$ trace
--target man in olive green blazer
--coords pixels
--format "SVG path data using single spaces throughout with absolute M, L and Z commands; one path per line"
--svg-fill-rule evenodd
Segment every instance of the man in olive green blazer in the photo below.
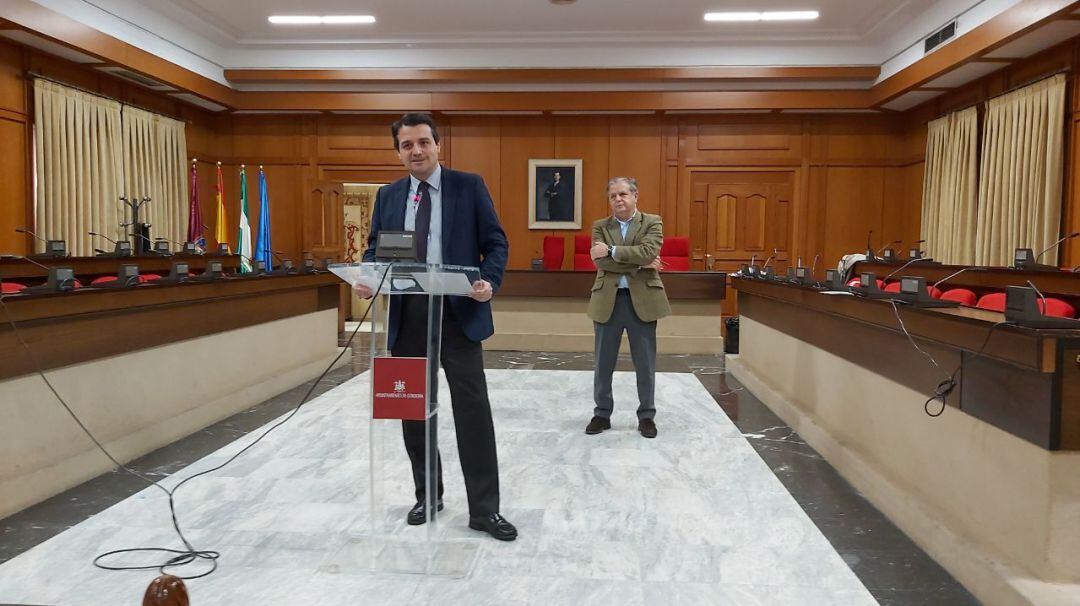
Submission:
M 597 434 L 611 427 L 610 418 L 613 410 L 612 377 L 617 360 L 623 331 L 627 332 L 637 379 L 639 432 L 646 438 L 656 438 L 655 411 L 656 321 L 670 313 L 670 308 L 659 273 L 661 262 L 658 255 L 663 242 L 663 225 L 660 216 L 642 213 L 637 210 L 638 194 L 636 180 L 626 177 L 618 177 L 609 181 L 607 194 L 613 215 L 592 224 L 593 245 L 591 255 L 597 267 L 597 276 L 593 286 L 587 314 L 594 322 L 595 343 L 594 399 L 595 403 L 594 415 L 586 428 L 586 434 Z

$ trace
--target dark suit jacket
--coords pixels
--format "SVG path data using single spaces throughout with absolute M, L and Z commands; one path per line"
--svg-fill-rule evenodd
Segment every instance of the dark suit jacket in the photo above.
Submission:
M 441 182 L 442 226 L 442 262 L 446 265 L 478 266 L 482 278 L 492 284 L 493 293 L 499 291 L 508 257 L 508 242 L 483 179 L 478 175 L 443 168 Z M 408 176 L 378 190 L 372 215 L 372 221 L 367 248 L 363 256 L 365 262 L 374 261 L 377 236 L 381 229 L 403 231 L 410 181 Z M 467 297 L 452 296 L 447 299 L 466 337 L 473 341 L 482 341 L 494 333 L 490 301 L 482 303 Z M 388 344 L 392 348 L 395 344 L 401 317 L 401 306 L 398 297 L 419 295 L 395 295 L 390 298 Z

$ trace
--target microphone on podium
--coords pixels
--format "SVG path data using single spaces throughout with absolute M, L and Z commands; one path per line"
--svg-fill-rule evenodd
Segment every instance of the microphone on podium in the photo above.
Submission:
M 31 230 L 24 228 L 15 228 L 15 232 L 27 234 L 40 241 L 45 243 L 45 249 L 43 253 L 32 255 L 41 258 L 60 258 L 67 257 L 66 244 L 64 240 L 48 240 L 41 237 Z
M 88 234 L 92 236 L 103 238 L 115 244 L 113 253 L 107 253 L 98 249 L 94 251 L 99 253 L 99 256 L 122 257 L 132 256 L 132 252 L 131 243 L 126 240 L 117 241 L 97 232 L 89 231 Z

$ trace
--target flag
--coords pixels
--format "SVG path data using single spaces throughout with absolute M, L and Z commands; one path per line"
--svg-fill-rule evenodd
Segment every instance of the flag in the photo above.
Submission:
M 259 174 L 260 217 L 257 234 L 255 250 L 252 256 L 255 261 L 264 261 L 267 271 L 273 271 L 273 262 L 271 236 L 270 213 L 266 178 L 262 167 L 260 165 Z
M 245 166 L 241 164 L 240 173 L 240 214 L 239 227 L 236 252 L 240 255 L 240 269 L 241 273 L 250 273 L 252 270 L 251 258 L 252 254 L 251 235 L 251 231 L 248 218 L 248 201 Z
M 189 242 L 194 242 L 199 249 L 205 249 L 205 240 L 201 207 L 199 201 L 197 177 L 197 160 L 193 159 L 191 164 L 190 177 L 189 200 L 189 222 L 186 240 Z
M 215 239 L 218 244 L 228 244 L 229 240 L 227 234 L 227 220 L 223 197 L 223 179 L 221 169 L 221 162 L 217 162 L 216 187 L 216 210 Z

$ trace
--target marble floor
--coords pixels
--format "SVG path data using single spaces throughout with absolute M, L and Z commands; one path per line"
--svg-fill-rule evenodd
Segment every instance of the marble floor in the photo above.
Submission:
M 660 356 L 658 381 L 659 439 L 646 441 L 634 431 L 632 373 L 617 374 L 615 429 L 598 436 L 584 436 L 591 390 L 591 355 L 486 352 L 499 445 L 505 515 L 518 526 L 522 536 L 515 543 L 501 544 L 468 530 L 450 415 L 443 415 L 442 433 L 448 490 L 439 536 L 478 544 L 480 557 L 465 579 L 425 579 L 342 566 L 341 550 L 367 533 L 366 421 L 357 402 L 362 396 L 367 358 L 357 353 L 350 368 L 333 373 L 321 388 L 326 391 L 291 421 L 224 470 L 186 485 L 177 500 L 181 523 L 197 547 L 221 551 L 220 569 L 210 577 L 189 582 L 194 604 L 297 603 L 611 604 L 977 604 L 974 599 L 865 501 L 787 427 L 725 374 L 721 356 Z M 106 572 L 91 567 L 92 556 L 113 548 L 155 545 L 176 546 L 162 497 L 115 472 L 0 522 L 0 604 L 133 604 L 153 574 Z M 298 389 L 135 462 L 135 466 L 170 483 L 239 449 L 259 433 L 258 428 L 295 405 Z M 405 467 L 389 471 L 386 492 L 392 518 L 401 519 L 411 499 Z

